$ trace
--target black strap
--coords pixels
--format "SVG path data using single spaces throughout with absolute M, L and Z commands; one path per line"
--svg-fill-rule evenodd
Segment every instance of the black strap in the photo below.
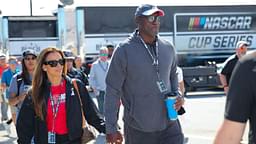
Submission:
M 23 80 L 22 76 L 23 75 L 19 74 L 17 76 L 17 92 L 16 96 L 19 96 L 20 92 L 20 87 Z

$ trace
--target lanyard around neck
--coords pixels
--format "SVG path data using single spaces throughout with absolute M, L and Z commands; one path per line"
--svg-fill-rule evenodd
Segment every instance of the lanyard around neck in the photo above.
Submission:
M 52 110 L 53 116 L 53 124 L 52 131 L 54 131 L 55 125 L 55 121 L 59 108 L 59 107 L 63 94 L 60 94 L 58 97 L 57 102 L 55 107 L 55 105 L 53 97 L 51 93 L 50 94 L 50 98 Z
M 141 37 L 142 36 L 138 36 L 143 44 L 145 49 L 146 49 L 148 53 L 153 61 L 152 65 L 154 65 L 154 66 L 159 64 L 158 59 L 159 55 L 158 48 L 158 41 L 156 41 L 156 46 L 155 47 L 156 51 L 156 55 L 154 56 L 153 57 L 153 53 L 152 53 L 147 45 Z
M 155 45 L 156 52 L 155 56 L 153 56 L 153 52 L 151 52 L 149 48 L 139 34 L 138 36 L 143 44 L 145 49 L 146 49 L 151 58 L 153 62 L 152 64 L 155 68 L 157 73 L 158 79 L 160 79 L 159 68 L 159 54 L 158 41 L 156 41 L 156 47 Z

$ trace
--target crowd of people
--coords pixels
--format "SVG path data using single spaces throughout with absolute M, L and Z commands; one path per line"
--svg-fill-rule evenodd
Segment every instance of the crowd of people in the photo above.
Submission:
M 162 144 L 184 144 L 184 136 L 179 119 L 170 119 L 167 114 L 169 110 L 165 102 L 170 95 L 175 96 L 174 104 L 170 107 L 179 114 L 184 114 L 184 99 L 185 89 L 182 74 L 182 69 L 178 67 L 177 57 L 174 45 L 158 35 L 161 17 L 165 15 L 164 11 L 153 5 L 143 4 L 136 9 L 134 19 L 137 27 L 131 36 L 119 44 L 115 49 L 113 45 L 106 45 L 99 50 L 99 57 L 92 65 L 90 71 L 83 66 L 83 57 L 76 55 L 69 49 L 62 50 L 52 47 L 45 48 L 38 54 L 29 48 L 22 53 L 22 58 L 19 62 L 16 57 L 10 56 L 6 62 L 7 55 L 0 54 L 0 69 L 1 85 L 0 89 L 1 113 L 1 121 L 10 124 L 12 121 L 15 125 L 19 144 L 26 144 L 32 143 L 41 144 L 77 144 L 81 143 L 83 118 L 100 133 L 106 134 L 106 140 L 108 144 Z M 256 138 L 255 133 L 256 129 L 255 120 L 255 93 L 253 87 L 256 82 L 254 78 L 255 66 L 255 53 L 245 56 L 249 44 L 243 41 L 239 41 L 236 48 L 236 57 L 229 61 L 221 73 L 221 81 L 227 96 L 225 119 L 217 135 L 214 144 L 238 144 L 243 134 L 246 121 L 250 119 L 250 132 L 249 139 L 250 143 L 255 143 Z M 124 129 L 122 133 L 117 123 L 119 114 L 120 103 L 124 108 Z M 97 99 L 97 104 L 93 101 L 88 91 L 89 85 Z M 12 117 L 8 118 L 8 105 L 10 105 Z M 73 84 L 77 83 L 78 89 Z

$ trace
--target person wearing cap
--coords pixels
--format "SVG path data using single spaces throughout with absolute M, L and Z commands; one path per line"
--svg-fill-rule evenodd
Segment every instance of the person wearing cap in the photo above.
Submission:
M 4 97 L 4 90 L 3 92 L 2 87 L 0 87 L 0 94 L 1 110 L 1 120 L 2 122 L 8 120 L 7 110 L 8 106 L 8 105 L 5 100 L 7 100 Z M 8 69 L 8 65 L 6 61 L 6 55 L 2 53 L 0 53 L 0 82 L 1 80 L 3 71 L 7 69 Z
M 215 137 L 214 144 L 240 144 L 242 139 L 244 135 L 246 129 L 246 125 L 249 124 L 248 141 L 245 143 L 252 144 L 256 144 L 256 107 L 255 109 L 256 103 L 256 88 L 255 90 L 256 82 L 256 62 L 255 60 L 256 56 L 256 52 L 251 52 L 253 53 L 247 54 L 238 61 L 234 70 L 231 77 L 232 77 L 229 83 L 230 88 L 227 94 L 225 110 L 224 115 L 224 119 Z
M 106 47 L 101 47 L 99 53 L 99 58 L 94 62 L 93 63 L 90 71 L 89 84 L 93 90 L 93 91 L 95 94 L 97 99 L 98 105 L 99 110 L 102 115 L 104 115 L 104 106 L 105 92 L 106 86 L 105 82 L 107 71 L 109 66 L 108 55 L 108 48 Z
M 73 65 L 75 59 L 75 55 L 73 54 L 71 50 L 63 50 L 65 61 L 66 59 L 67 69 L 67 75 L 71 78 L 76 78 L 80 80 L 86 85 L 88 85 L 88 80 L 85 74 L 75 68 Z
M 29 50 L 25 50 L 22 54 L 21 67 L 22 68 L 20 72 L 14 75 L 10 83 L 9 90 L 10 95 L 9 100 L 9 104 L 14 107 L 14 105 L 17 109 L 16 110 L 16 118 L 18 118 L 19 112 L 24 99 L 26 96 L 27 91 L 30 87 L 32 83 L 33 74 L 36 64 L 37 55 L 35 51 L 33 50 L 27 49 Z M 14 118 L 14 122 L 16 123 L 16 121 Z
M 8 100 L 10 96 L 9 91 L 10 82 L 14 74 L 15 75 L 18 71 L 17 67 L 16 69 L 17 64 L 17 60 L 16 57 L 12 56 L 10 56 L 8 60 L 8 62 L 9 68 L 4 71 L 2 75 L 1 82 L 1 86 L 3 91 L 5 91 L 4 93 L 6 101 L 7 107 L 7 111 L 8 109 Z M 16 108 L 11 106 L 10 108 L 11 108 L 12 119 L 9 119 L 7 122 L 7 124 L 9 124 L 14 120 L 16 120 Z
M 137 28 L 131 36 L 123 42 L 118 45 L 112 57 L 106 78 L 105 114 L 107 136 L 106 134 L 107 143 L 114 144 L 121 144 L 123 140 L 121 132 L 119 131 L 117 122 L 118 118 L 119 103 L 120 97 L 124 108 L 124 134 L 125 144 L 183 144 L 184 137 L 179 120 L 169 120 L 167 113 L 167 109 L 165 105 L 165 94 L 170 92 L 177 95 L 176 101 L 173 107 L 178 111 L 184 103 L 184 99 L 180 95 L 178 89 L 178 83 L 176 70 L 177 68 L 177 58 L 175 49 L 172 43 L 158 36 L 161 16 L 164 16 L 164 11 L 155 6 L 147 4 L 143 4 L 136 9 L 135 16 L 135 21 L 137 25 Z
M 227 94 L 229 89 L 229 84 L 232 73 L 236 64 L 239 59 L 240 59 L 246 54 L 248 46 L 249 46 L 248 42 L 244 41 L 238 41 L 236 47 L 235 52 L 236 50 L 236 53 L 234 57 L 230 59 L 229 59 L 226 61 L 224 66 L 221 72 L 220 76 L 220 80 L 223 87 L 225 93 Z

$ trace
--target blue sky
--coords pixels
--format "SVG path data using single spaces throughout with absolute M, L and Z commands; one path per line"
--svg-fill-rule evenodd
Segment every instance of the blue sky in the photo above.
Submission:
M 74 4 L 73 7 L 79 5 L 79 6 L 88 5 L 119 5 L 120 3 L 124 3 L 124 5 L 138 5 L 142 3 L 150 3 L 155 4 L 157 1 L 157 3 L 166 4 L 167 2 L 172 4 L 173 5 L 208 5 L 208 3 L 217 4 L 219 5 L 224 4 L 232 4 L 236 5 L 243 4 L 252 4 L 256 5 L 256 0 L 210 0 L 212 1 L 204 0 L 153 0 L 74 0 Z M 0 8 L 2 12 L 2 15 L 14 16 L 23 15 L 27 16 L 30 15 L 30 0 L 0 0 Z M 54 10 L 57 9 L 58 4 L 60 3 L 59 0 L 31 0 L 33 5 L 33 15 L 51 15 Z

